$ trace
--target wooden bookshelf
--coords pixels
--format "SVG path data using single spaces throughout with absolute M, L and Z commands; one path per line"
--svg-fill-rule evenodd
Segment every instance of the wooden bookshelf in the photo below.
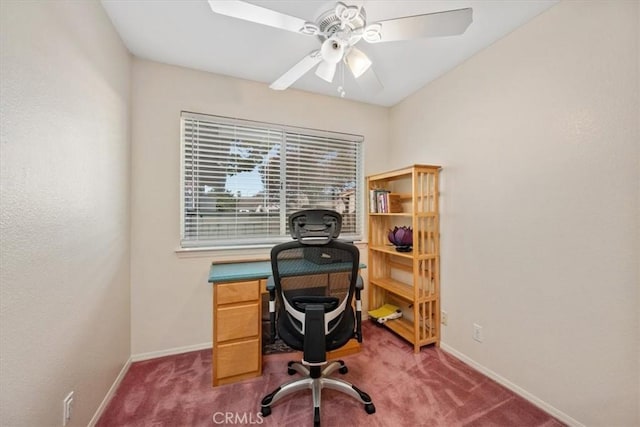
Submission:
M 439 203 L 438 177 L 441 167 L 430 165 L 414 165 L 409 167 L 367 177 L 367 188 L 369 192 L 368 226 L 369 230 L 368 264 L 369 274 L 369 306 L 372 310 L 388 303 L 398 306 L 403 310 L 403 318 L 385 322 L 385 326 L 412 344 L 416 353 L 422 346 L 432 344 L 439 346 L 440 340 Z M 396 226 L 410 226 L 413 231 L 413 246 L 411 252 L 398 252 L 388 240 L 388 232 Z M 401 212 L 389 212 L 391 203 L 385 204 L 385 198 L 399 200 Z

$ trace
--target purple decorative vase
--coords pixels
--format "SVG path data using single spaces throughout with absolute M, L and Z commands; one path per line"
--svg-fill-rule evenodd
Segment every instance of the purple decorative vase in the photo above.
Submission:
M 411 227 L 403 226 L 399 227 L 395 226 L 393 230 L 389 230 L 388 236 L 388 240 L 395 246 L 397 251 L 402 252 L 407 252 L 411 251 L 413 243 L 413 233 Z

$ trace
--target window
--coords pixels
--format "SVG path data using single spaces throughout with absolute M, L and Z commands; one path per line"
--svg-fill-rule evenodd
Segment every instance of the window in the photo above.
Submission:
M 182 181 L 181 190 L 182 212 L 181 247 L 238 246 L 256 244 L 270 244 L 290 239 L 287 220 L 290 213 L 307 208 L 324 208 L 339 211 L 343 216 L 342 239 L 360 239 L 362 231 L 361 198 L 363 182 L 362 171 L 362 136 L 323 131 L 183 112 L 181 118 L 182 160 Z

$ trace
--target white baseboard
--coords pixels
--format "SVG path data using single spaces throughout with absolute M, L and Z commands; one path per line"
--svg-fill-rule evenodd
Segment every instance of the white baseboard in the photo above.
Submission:
M 471 366 L 483 374 L 512 391 L 556 418 L 572 427 L 585 427 L 585 425 L 546 402 L 525 390 L 493 371 L 481 365 L 469 357 L 451 347 L 445 343 L 441 343 L 441 349 L 458 359 Z
M 179 354 L 188 352 L 201 350 L 208 349 L 212 349 L 212 342 L 208 342 L 206 343 L 196 344 L 188 346 L 178 347 L 158 351 L 143 353 L 135 354 L 131 356 L 132 361 L 135 362 L 157 358 L 167 356 Z
M 106 395 L 100 404 L 89 423 L 88 422 L 88 427 L 93 427 L 98 421 L 109 403 L 114 395 L 124 377 L 128 371 L 130 366 L 132 362 L 131 356 L 120 371 L 114 382 L 108 391 Z

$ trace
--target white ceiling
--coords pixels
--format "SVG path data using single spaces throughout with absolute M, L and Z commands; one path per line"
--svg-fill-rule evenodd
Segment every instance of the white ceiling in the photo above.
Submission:
M 320 48 L 320 40 L 314 36 L 307 36 L 213 13 L 206 0 L 102 0 L 102 4 L 129 50 L 138 57 L 156 61 L 270 84 L 311 51 Z M 473 8 L 473 21 L 464 35 L 373 44 L 362 41 L 357 46 L 372 59 L 375 72 L 384 88 L 379 93 L 365 93 L 348 71 L 343 73 L 339 68 L 333 83 L 327 83 L 316 76 L 312 70 L 294 84 L 292 88 L 336 97 L 344 75 L 345 98 L 377 105 L 390 106 L 395 104 L 555 4 L 557 0 L 342 0 L 348 4 L 364 5 L 367 15 L 367 22 L 469 7 Z M 323 12 L 335 7 L 335 1 L 315 0 L 252 0 L 248 2 L 312 22 Z

